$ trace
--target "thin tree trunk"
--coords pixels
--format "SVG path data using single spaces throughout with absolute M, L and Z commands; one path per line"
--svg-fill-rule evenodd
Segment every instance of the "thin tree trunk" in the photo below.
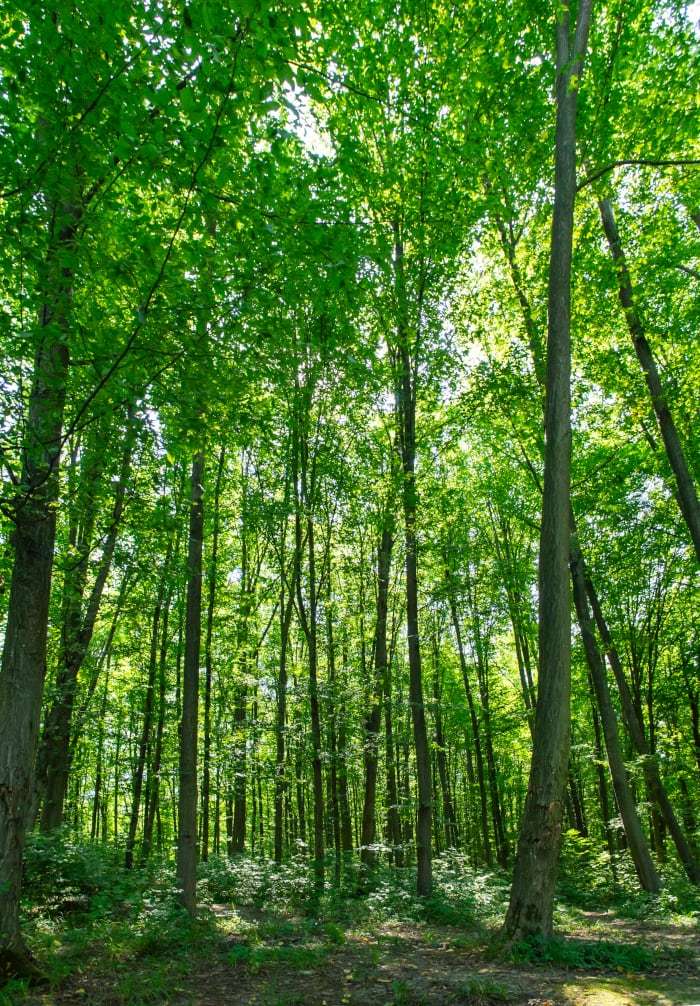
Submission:
M 575 605 L 583 643 L 600 713 L 611 778 L 630 853 L 642 888 L 647 891 L 656 892 L 660 890 L 661 882 L 652 860 L 630 788 L 618 735 L 616 715 L 611 701 L 605 667 L 596 644 L 587 596 L 583 562 L 575 535 L 572 528 L 571 555 L 571 572 Z
M 170 609 L 172 601 L 172 589 L 169 587 L 164 606 L 160 649 L 158 663 L 158 715 L 153 757 L 149 771 L 148 787 L 141 853 L 141 861 L 145 862 L 150 854 L 152 843 L 154 825 L 158 811 L 160 799 L 160 780 L 166 709 L 166 667 L 168 647 L 168 632 Z M 179 554 L 179 531 L 175 547 L 175 556 Z
M 306 433 L 311 392 L 308 387 L 302 388 L 297 384 L 297 401 L 303 393 L 305 401 L 297 411 L 293 472 L 295 491 L 295 568 L 297 607 L 308 650 L 309 696 L 311 719 L 312 762 L 314 804 L 314 848 L 313 859 L 316 894 L 320 894 L 324 885 L 324 811 L 321 726 L 318 683 L 317 590 L 314 516 L 312 511 L 314 473 L 308 470 L 308 439 Z M 306 602 L 302 583 L 301 570 L 303 540 L 302 533 L 302 508 L 305 513 L 305 530 L 307 555 Z
M 371 698 L 367 715 L 364 724 L 364 795 L 360 844 L 360 856 L 362 865 L 369 868 L 377 861 L 373 847 L 376 839 L 376 799 L 379 746 L 382 708 L 382 700 L 387 672 L 387 628 L 388 600 L 393 533 L 390 511 L 387 512 L 378 551 L 377 572 L 377 597 L 375 630 L 373 647 L 374 661 L 374 673 L 371 689 Z
M 164 563 L 158 595 L 153 615 L 150 651 L 144 706 L 143 720 L 135 772 L 133 779 L 132 804 L 125 853 L 125 867 L 130 870 L 133 865 L 145 768 L 152 727 L 154 698 L 160 623 L 166 580 L 169 574 L 169 554 Z
M 409 694 L 416 759 L 417 791 L 417 812 L 415 834 L 417 867 L 416 876 L 418 896 L 429 896 L 432 891 L 432 793 L 430 756 L 423 689 L 419 632 L 417 552 L 416 532 L 417 498 L 415 478 L 416 444 L 416 385 L 410 356 L 404 269 L 404 253 L 399 226 L 397 221 L 394 225 L 394 264 L 397 298 L 400 307 L 395 364 L 395 405 L 403 473 L 402 486 L 405 544 L 406 621 L 409 665 Z
M 476 656 L 477 678 L 483 721 L 484 746 L 486 751 L 486 762 L 497 860 L 501 867 L 506 868 L 508 864 L 508 850 L 501 808 L 491 729 L 487 645 L 482 636 L 481 625 L 475 591 L 475 586 L 469 576 L 466 576 L 467 593 L 473 627 L 473 637 Z
M 586 581 L 586 588 L 595 620 L 619 691 L 623 716 L 632 742 L 637 752 L 641 756 L 644 776 L 649 794 L 657 806 L 670 833 L 687 876 L 693 884 L 700 885 L 700 868 L 678 821 L 661 778 L 657 759 L 651 754 L 642 723 L 637 713 L 634 700 L 608 626 L 604 616 L 592 582 L 589 577 Z
M 40 829 L 46 833 L 61 824 L 70 766 L 70 748 L 71 728 L 78 676 L 88 651 L 111 566 L 124 509 L 126 490 L 129 480 L 135 433 L 132 408 L 130 407 L 119 475 L 109 527 L 107 532 L 97 573 L 84 613 L 81 609 L 91 543 L 86 539 L 83 550 L 83 560 L 76 572 L 78 579 L 69 578 L 67 585 L 68 594 L 64 624 L 62 652 L 57 684 L 57 694 L 47 717 L 41 753 L 39 759 L 46 767 L 46 787 Z
M 340 681 L 340 701 L 338 711 L 338 726 L 337 737 L 338 743 L 337 762 L 338 770 L 337 775 L 341 841 L 341 848 L 345 862 L 349 861 L 353 848 L 353 835 L 348 784 L 347 739 L 347 710 L 345 700 L 345 694 L 346 666 L 344 661 Z M 331 648 L 333 647 L 331 625 Z
M 445 845 L 449 848 L 456 848 L 458 844 L 458 836 L 456 816 L 451 794 L 449 776 L 447 764 L 446 743 L 443 730 L 442 711 L 442 686 L 437 633 L 434 642 L 434 659 L 433 692 L 435 707 L 434 719 L 435 725 L 435 749 L 437 773 L 442 794 L 442 804 L 444 825 Z
M 281 864 L 283 857 L 283 817 L 284 803 L 287 786 L 285 772 L 286 759 L 285 742 L 287 687 L 287 651 L 293 608 L 295 581 L 290 584 L 287 599 L 285 603 L 285 580 L 283 571 L 281 581 L 280 608 L 280 649 L 275 732 L 276 745 L 274 815 L 274 856 L 276 864 Z M 281 543 L 282 551 L 285 543 Z
M 213 626 L 216 590 L 219 531 L 219 505 L 226 448 L 222 445 L 220 450 L 217 468 L 213 505 L 213 520 L 211 554 L 208 573 L 209 581 L 205 642 L 205 687 L 202 791 L 202 827 L 201 858 L 205 863 L 208 859 L 209 850 L 211 749 L 212 650 Z
M 700 504 L 695 486 L 666 397 L 650 344 L 647 339 L 636 304 L 629 270 L 617 227 L 613 208 L 609 199 L 602 199 L 598 203 L 602 222 L 612 257 L 616 267 L 619 295 L 628 329 L 647 385 L 665 448 L 668 460 L 675 477 L 677 490 L 676 496 L 678 504 L 691 536 L 697 558 L 700 563 Z
M 91 841 L 96 841 L 98 837 L 98 831 L 100 819 L 100 807 L 102 799 L 104 742 L 104 728 L 107 708 L 109 677 L 109 665 L 110 659 L 108 655 L 102 698 L 100 706 L 96 765 L 91 825 Z
M 393 719 L 392 674 L 392 656 L 389 655 L 386 663 L 383 688 L 385 731 L 387 806 L 387 836 L 394 864 L 398 867 L 403 866 L 404 857 L 403 853 L 397 777 L 396 745 L 394 740 Z
M 236 684 L 233 727 L 234 741 L 233 749 L 234 777 L 233 788 L 234 798 L 232 848 L 234 854 L 243 854 L 245 847 L 247 809 L 247 711 L 249 654 L 250 577 L 247 536 L 244 514 L 243 518 L 239 618 L 237 636 L 237 656 L 240 681 Z
M 488 822 L 488 805 L 486 783 L 480 726 L 476 711 L 469 675 L 454 591 L 450 587 L 449 594 L 450 608 L 453 626 L 457 643 L 462 678 L 468 705 L 476 763 L 478 784 L 480 800 L 480 814 L 484 859 L 487 866 L 491 866 L 493 861 Z M 451 576 L 447 571 L 448 582 Z
M 178 807 L 177 877 L 180 901 L 190 915 L 194 916 L 196 911 L 197 819 L 197 752 L 199 673 L 201 630 L 201 602 L 202 578 L 204 454 L 200 451 L 193 458 L 191 473 L 191 503 L 189 527 L 187 603 L 186 607 L 185 648 L 182 689 L 182 718 L 180 728 L 179 792 Z

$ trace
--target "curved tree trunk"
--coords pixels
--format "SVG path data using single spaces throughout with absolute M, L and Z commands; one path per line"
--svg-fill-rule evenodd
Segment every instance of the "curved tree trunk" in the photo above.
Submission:
M 665 394 L 650 344 L 647 339 L 635 301 L 631 278 L 616 223 L 613 208 L 609 199 L 601 199 L 598 204 L 602 223 L 612 257 L 616 267 L 619 296 L 626 322 L 649 392 L 668 460 L 675 478 L 677 491 L 675 495 L 692 540 L 697 558 L 700 563 L 700 504 L 695 486 Z

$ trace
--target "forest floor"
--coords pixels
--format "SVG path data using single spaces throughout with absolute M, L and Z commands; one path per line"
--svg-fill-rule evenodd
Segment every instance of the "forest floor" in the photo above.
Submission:
M 175 954 L 160 952 L 152 945 L 137 953 L 111 954 L 109 967 L 97 947 L 91 961 L 62 981 L 56 989 L 26 993 L 16 1000 L 30 1006 L 145 1006 L 152 1003 L 168 1003 L 174 1006 L 298 1006 L 495 1006 L 501 1002 L 524 1006 L 687 1006 L 700 1003 L 700 934 L 696 927 L 625 920 L 610 913 L 578 912 L 561 933 L 554 952 L 514 961 L 492 932 L 424 922 L 384 922 L 374 926 L 346 927 L 268 909 L 212 905 L 207 939 L 182 944 Z
M 78 842 L 62 834 L 34 837 L 28 845 L 23 931 L 48 979 L 45 985 L 28 989 L 23 982 L 0 983 L 0 1006 L 414 1006 L 700 1006 L 700 893 L 669 864 L 663 891 L 655 896 L 642 894 L 621 860 L 614 878 L 581 842 L 567 845 L 555 909 L 555 939 L 505 944 L 498 931 L 508 903 L 510 879 L 505 871 L 476 869 L 454 849 L 434 859 L 434 896 L 425 900 L 416 898 L 414 870 L 380 865 L 362 881 L 355 864 L 345 862 L 321 895 L 316 894 L 307 858 L 301 855 L 278 867 L 263 858 L 213 856 L 199 866 L 199 916 L 192 921 L 177 903 L 173 864 L 165 858 L 125 871 L 121 849 Z

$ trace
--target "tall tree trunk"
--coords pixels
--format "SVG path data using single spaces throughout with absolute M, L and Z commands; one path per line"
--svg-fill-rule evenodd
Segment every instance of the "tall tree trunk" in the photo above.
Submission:
M 419 896 L 429 896 L 432 891 L 432 790 L 430 756 L 423 690 L 418 610 L 418 585 L 416 532 L 417 498 L 415 478 L 416 444 L 416 384 L 409 346 L 409 328 L 406 307 L 406 292 L 404 270 L 404 251 L 398 221 L 394 225 L 394 272 L 399 314 L 395 360 L 395 404 L 403 472 L 402 487 L 405 545 L 406 622 L 409 666 L 409 694 L 416 759 L 417 791 L 417 811 L 415 835 L 417 868 L 416 875 L 417 892 Z
M 632 742 L 641 759 L 645 781 L 651 798 L 657 806 L 670 833 L 687 876 L 693 884 L 700 885 L 700 867 L 677 819 L 661 777 L 657 760 L 650 752 L 643 725 L 638 715 L 633 697 L 596 592 L 592 582 L 589 577 L 586 581 L 586 588 L 595 620 L 619 691 L 623 716 Z
M 55 540 L 58 473 L 69 362 L 69 313 L 72 291 L 72 271 L 69 265 L 80 212 L 77 206 L 62 204 L 55 209 L 45 271 L 40 280 L 44 298 L 40 321 L 22 453 L 21 494 L 14 506 L 14 555 L 0 677 L 0 976 L 34 974 L 36 969 L 20 935 L 19 903 L 24 842 L 33 801 L 35 757 L 45 675 L 48 617 Z
M 293 608 L 295 583 L 294 578 L 288 588 L 288 595 L 285 601 L 285 579 L 283 570 L 281 580 L 280 607 L 280 648 L 275 729 L 276 750 L 274 808 L 274 856 L 276 864 L 281 864 L 283 857 L 283 825 L 284 803 L 287 786 L 285 771 L 286 761 L 285 741 L 287 686 L 287 651 Z M 284 541 L 281 541 L 281 556 L 283 556 Z
M 180 901 L 190 915 L 194 916 L 196 911 L 197 819 L 197 754 L 199 675 L 201 632 L 201 605 L 202 579 L 204 454 L 200 451 L 193 458 L 191 473 L 191 499 L 187 572 L 188 577 L 185 634 L 185 652 L 182 688 L 182 713 L 180 736 L 177 865 L 177 877 Z
M 472 739 L 476 761 L 477 778 L 480 800 L 480 814 L 484 859 L 487 866 L 491 865 L 493 861 L 488 822 L 488 806 L 485 771 L 480 726 L 476 710 L 471 686 L 454 591 L 450 583 L 451 575 L 446 571 L 449 587 L 449 599 L 452 622 L 456 638 L 462 677 L 468 708 L 472 733 Z
M 337 759 L 337 770 L 339 818 L 341 838 L 341 848 L 345 863 L 349 861 L 353 848 L 353 839 L 348 782 L 347 739 L 347 731 L 348 717 L 345 699 L 347 670 L 345 660 L 343 662 L 340 678 L 340 703 L 336 706 L 338 713 L 338 721 L 337 740 L 338 744 Z M 331 626 L 330 646 L 333 651 L 332 632 L 332 623 Z
M 141 852 L 141 861 L 145 862 L 150 854 L 152 846 L 154 825 L 157 817 L 160 800 L 160 780 L 166 710 L 166 668 L 169 639 L 168 632 L 170 611 L 173 589 L 169 586 L 167 595 L 164 605 L 160 648 L 158 662 L 158 715 L 153 756 L 149 770 L 148 787 Z M 174 554 L 178 556 L 180 544 L 180 536 L 178 529 Z
M 334 873 L 336 886 L 340 884 L 342 862 L 341 851 L 341 839 L 340 816 L 338 794 L 338 756 L 336 730 L 336 713 L 335 697 L 336 685 L 334 668 L 329 668 L 328 689 L 330 693 L 328 707 L 328 750 L 329 764 L 327 776 L 327 803 L 330 811 L 326 816 L 326 841 L 333 844 L 334 852 Z
M 393 533 L 390 510 L 387 511 L 378 550 L 377 569 L 377 592 L 376 619 L 373 648 L 374 662 L 374 672 L 371 688 L 371 698 L 364 724 L 364 793 L 360 847 L 360 858 L 363 866 L 370 867 L 374 865 L 376 858 L 373 847 L 376 839 L 376 799 L 378 762 L 383 693 L 387 671 L 387 629 L 388 601 Z
M 219 505 L 225 457 L 225 447 L 221 445 L 217 468 L 213 505 L 213 520 L 211 553 L 208 572 L 209 580 L 205 641 L 205 688 L 202 789 L 202 825 L 201 858 L 205 863 L 208 859 L 209 849 L 211 750 L 211 707 L 212 685 L 212 647 L 214 610 L 215 606 L 219 532 Z
M 88 537 L 84 544 L 82 562 L 76 571 L 77 579 L 69 577 L 66 587 L 68 593 L 64 620 L 61 659 L 57 678 L 57 693 L 47 718 L 39 761 L 46 766 L 46 786 L 41 821 L 41 830 L 47 832 L 61 824 L 70 767 L 70 740 L 77 681 L 91 642 L 104 591 L 110 571 L 124 509 L 126 491 L 129 479 L 135 435 L 133 408 L 129 408 L 118 483 L 116 488 L 110 522 L 108 527 L 96 576 L 83 614 L 82 605 L 91 542 Z
M 618 737 L 615 715 L 611 704 L 604 665 L 590 623 L 587 602 L 584 607 L 581 603 L 577 572 L 581 571 L 585 582 L 590 582 L 579 543 L 575 518 L 572 510 L 570 514 L 571 532 L 569 561 L 578 621 L 595 696 L 601 710 L 609 769 L 623 824 L 627 821 L 630 829 L 629 845 L 641 885 L 651 891 L 659 889 L 660 881 L 650 856 L 647 843 L 637 814 L 634 796 L 627 777 Z M 510 264 L 513 283 L 523 311 L 523 320 L 531 350 L 539 383 L 543 384 L 544 372 L 536 336 L 536 327 L 515 258 L 513 239 L 509 240 L 503 221 L 499 219 L 498 223 L 502 246 Z M 608 805 L 604 778 L 598 782 L 601 795 L 601 807 Z M 605 830 L 612 856 L 609 828 Z M 594 722 L 599 730 L 596 713 L 594 709 Z M 607 705 L 607 712 L 603 712 L 603 705 Z
M 450 783 L 447 763 L 446 740 L 444 736 L 442 714 L 442 673 L 439 656 L 439 640 L 436 632 L 434 639 L 434 657 L 433 694 L 435 705 L 434 721 L 435 725 L 435 748 L 437 773 L 442 794 L 442 804 L 444 827 L 445 847 L 455 849 L 458 845 L 458 835 L 456 815 L 450 789 Z
M 308 576 L 307 580 L 308 600 L 308 614 L 305 607 L 302 590 L 300 568 L 296 570 L 297 605 L 302 616 L 301 621 L 307 639 L 309 682 L 309 698 L 311 717 L 312 761 L 314 804 L 314 869 L 317 890 L 321 890 L 324 882 L 324 808 L 322 762 L 321 757 L 322 746 L 318 681 L 317 613 L 314 530 L 313 517 L 309 514 L 307 518 L 306 536 L 308 555 Z M 296 521 L 297 531 L 297 554 L 299 557 L 302 545 L 301 526 L 301 515 L 297 509 Z
M 234 854 L 244 853 L 245 846 L 247 810 L 247 717 L 248 678 L 250 655 L 250 627 L 249 623 L 251 600 L 250 580 L 251 576 L 248 549 L 246 519 L 244 511 L 241 537 L 242 543 L 240 593 L 236 649 L 240 681 L 236 683 L 233 725 L 234 742 L 233 747 L 234 776 L 233 789 L 234 798 L 232 848 Z
M 570 382 L 571 360 L 570 337 L 571 270 L 576 172 L 576 117 L 578 88 L 588 36 L 592 0 L 580 0 L 573 44 L 570 35 L 568 2 L 563 3 L 556 30 L 557 68 L 556 90 L 555 189 L 549 276 L 549 309 L 546 388 L 544 484 L 539 563 L 539 679 L 530 778 L 518 844 L 505 931 L 510 937 L 548 936 L 552 933 L 553 902 L 561 839 L 562 806 L 567 774 L 570 740 L 570 662 L 569 531 L 571 434 L 570 427 Z
M 314 493 L 314 471 L 309 472 L 309 447 L 307 429 L 312 386 L 303 387 L 297 382 L 296 391 L 297 409 L 293 463 L 293 480 L 295 488 L 295 570 L 297 607 L 308 650 L 309 700 L 311 719 L 312 763 L 314 803 L 314 848 L 313 859 L 316 895 L 320 895 L 324 885 L 324 811 L 321 725 L 318 680 L 317 609 L 318 605 L 316 567 L 315 524 L 313 513 Z M 304 515 L 307 561 L 306 593 L 303 588 L 301 572 L 303 542 L 302 517 Z
M 508 848 L 503 821 L 493 745 L 490 710 L 488 652 L 487 651 L 488 641 L 483 638 L 475 584 L 467 574 L 466 579 L 467 593 L 473 630 L 473 640 L 476 657 L 477 678 L 483 723 L 484 746 L 486 751 L 486 761 L 497 861 L 501 867 L 506 868 L 508 864 Z
M 660 890 L 661 882 L 652 860 L 630 788 L 618 735 L 616 715 L 611 701 L 605 667 L 596 644 L 587 596 L 583 562 L 575 535 L 576 530 L 572 529 L 571 554 L 571 571 L 576 612 L 601 719 L 611 778 L 630 853 L 641 885 L 645 891 L 656 892 Z
M 612 257 L 616 267 L 619 295 L 628 328 L 649 392 L 668 460 L 675 477 L 677 490 L 676 496 L 680 510 L 689 530 L 697 558 L 700 563 L 700 504 L 695 486 L 666 397 L 650 344 L 646 337 L 643 324 L 636 305 L 632 282 L 618 231 L 613 208 L 609 199 L 602 199 L 598 203 L 602 222 Z
M 100 809 L 103 797 L 102 790 L 103 782 L 104 728 L 107 708 L 110 661 L 110 657 L 108 656 L 100 706 L 96 764 L 91 825 L 91 841 L 97 841 L 100 821 Z M 107 837 L 103 832 L 103 840 Z
M 388 843 L 390 847 L 394 865 L 398 867 L 403 866 L 404 861 L 399 804 L 399 794 L 397 776 L 396 744 L 394 738 L 393 714 L 392 677 L 393 647 L 387 658 L 384 677 L 383 688 L 385 731 L 386 771 L 387 831 Z
M 163 564 L 153 616 L 149 659 L 142 728 L 132 787 L 132 803 L 125 852 L 125 868 L 132 869 L 140 811 L 141 797 L 151 740 L 155 693 L 156 672 L 158 665 L 161 620 L 163 617 L 163 640 L 167 631 L 168 612 L 171 598 L 170 578 L 173 549 L 173 536 L 168 539 L 167 549 Z M 147 822 L 150 816 L 150 802 L 152 798 L 153 782 L 149 775 L 146 792 L 146 802 L 143 821 Z M 142 860 L 148 852 L 146 833 L 144 828 L 144 840 L 142 846 Z M 161 641 L 161 679 L 163 657 L 162 646 L 166 644 Z
M 607 776 L 603 762 L 603 748 L 601 727 L 592 675 L 589 669 L 589 688 L 591 704 L 591 712 L 594 736 L 597 785 L 602 825 L 608 850 L 612 877 L 615 885 L 617 881 L 617 873 L 615 863 L 616 849 L 611 827 L 611 813 L 607 782 Z M 634 798 L 633 789 L 629 787 L 632 798 Z
M 164 563 L 160 584 L 152 621 L 151 640 L 142 727 L 132 787 L 132 804 L 125 853 L 125 867 L 131 870 L 134 860 L 134 851 L 139 820 L 141 799 L 148 747 L 151 739 L 157 661 L 160 624 L 165 586 L 169 571 L 169 553 Z

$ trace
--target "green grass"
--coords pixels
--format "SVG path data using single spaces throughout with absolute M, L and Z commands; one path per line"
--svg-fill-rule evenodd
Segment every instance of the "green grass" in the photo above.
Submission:
M 28 943 L 47 974 L 49 990 L 61 988 L 72 975 L 79 986 L 84 974 L 88 996 L 93 988 L 127 1006 L 161 1003 L 191 973 L 199 973 L 211 959 L 256 973 L 269 968 L 271 983 L 283 968 L 291 972 L 319 970 L 336 953 L 352 955 L 352 969 L 359 982 L 372 981 L 380 959 L 390 958 L 403 941 L 401 933 L 407 926 L 427 946 L 448 943 L 454 949 L 546 967 L 637 974 L 688 961 L 690 949 L 620 942 L 605 916 L 592 924 L 580 906 L 559 898 L 556 921 L 564 931 L 582 932 L 587 937 L 521 942 L 509 948 L 495 933 L 505 910 L 509 879 L 499 871 L 477 872 L 457 853 L 435 859 L 435 895 L 428 900 L 416 898 L 414 870 L 375 869 L 363 897 L 351 881 L 315 900 L 313 913 L 309 913 L 310 875 L 308 863 L 296 860 L 279 868 L 266 861 L 212 859 L 201 867 L 199 919 L 192 921 L 177 905 L 173 867 L 157 862 L 146 870 L 124 871 L 119 851 L 84 846 L 61 834 L 50 837 L 34 836 L 27 853 L 32 870 L 25 889 L 24 930 Z M 698 903 L 697 895 L 686 895 L 686 881 L 672 875 L 661 896 L 626 895 L 630 882 L 620 871 L 618 891 L 629 897 L 624 914 L 667 921 L 662 910 L 683 911 L 690 926 Z M 498 1003 L 499 987 L 480 976 L 464 985 L 455 1004 Z M 0 989 L 0 1006 L 14 1006 L 33 999 L 22 982 L 10 982 Z M 416 1006 L 418 991 L 400 980 L 386 993 L 399 1006 L 402 1000 Z M 582 869 L 590 850 L 579 845 L 574 848 Z M 218 915 L 207 907 L 213 902 L 236 907 Z
M 496 1006 L 496 1004 L 507 1003 L 512 1001 L 513 992 L 508 987 L 489 978 L 472 978 L 461 984 L 457 992 L 457 1001 L 465 1006 Z
M 26 997 L 28 992 L 28 983 L 24 980 L 10 979 L 0 990 L 0 1006 L 12 1006 L 23 1001 Z
M 328 948 L 324 946 L 301 946 L 293 945 L 253 946 L 241 944 L 232 948 L 228 954 L 228 962 L 235 967 L 243 965 L 247 967 L 254 973 L 259 972 L 263 967 L 284 965 L 286 969 L 299 971 L 319 967 L 323 962 L 328 953 Z
M 511 946 L 511 958 L 517 963 L 530 963 L 576 969 L 589 969 L 622 970 L 628 972 L 645 972 L 660 962 L 659 955 L 644 945 L 597 940 L 591 941 L 556 937 L 544 940 L 536 938 L 520 941 Z
M 391 1006 L 421 1006 L 426 1001 L 415 992 L 407 982 L 400 980 L 394 980 L 392 983 L 392 993 Z

